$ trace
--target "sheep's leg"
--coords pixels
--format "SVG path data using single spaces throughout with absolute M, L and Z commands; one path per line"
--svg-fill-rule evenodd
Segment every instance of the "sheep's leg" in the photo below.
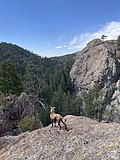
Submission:
M 66 131 L 67 130 L 67 126 L 65 122 L 61 119 L 61 121 L 65 126 Z
M 52 128 L 53 126 L 54 120 L 50 121 L 52 122 Z
M 61 131 L 61 129 L 60 120 L 58 120 L 58 124 L 60 128 Z
M 57 127 L 56 124 L 56 118 L 54 119 L 55 127 Z
M 54 127 L 54 123 L 56 128 L 56 118 L 54 119 L 51 120 L 52 124 L 52 127 Z

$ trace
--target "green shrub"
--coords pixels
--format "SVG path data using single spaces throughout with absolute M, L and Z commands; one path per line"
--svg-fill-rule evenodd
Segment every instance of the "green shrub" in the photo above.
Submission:
M 30 131 L 34 130 L 34 120 L 31 118 L 27 116 L 23 118 L 19 123 L 20 129 L 23 131 L 21 132 L 25 132 L 29 130 Z

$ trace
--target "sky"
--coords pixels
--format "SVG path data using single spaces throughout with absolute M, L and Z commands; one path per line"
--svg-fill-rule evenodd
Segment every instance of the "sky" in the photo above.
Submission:
M 31 51 L 44 57 L 49 57 L 65 55 L 79 51 L 84 48 L 89 41 L 96 38 L 101 38 L 101 35 L 106 35 L 108 40 L 115 39 L 120 35 L 120 0 L 0 0 L 0 42 L 5 42 L 12 43 Z

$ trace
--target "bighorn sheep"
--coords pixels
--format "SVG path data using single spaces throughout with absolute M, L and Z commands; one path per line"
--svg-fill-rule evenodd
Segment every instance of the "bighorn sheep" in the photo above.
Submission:
M 61 130 L 61 126 L 60 123 L 62 122 L 64 125 L 66 130 L 67 130 L 67 126 L 65 122 L 64 123 L 63 118 L 60 114 L 56 114 L 55 111 L 55 107 L 49 107 L 51 108 L 50 113 L 50 118 L 52 123 L 52 127 L 53 127 L 53 123 L 55 123 L 55 127 L 56 127 L 56 123 L 57 121 L 60 128 Z

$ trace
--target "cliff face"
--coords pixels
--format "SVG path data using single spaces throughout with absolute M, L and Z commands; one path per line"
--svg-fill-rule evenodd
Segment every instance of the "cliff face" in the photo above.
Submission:
M 22 94 L 18 97 L 13 95 L 8 96 L 7 99 L 6 103 L 6 107 L 5 107 L 1 105 L 0 108 L 0 136 L 7 135 L 16 135 L 20 133 L 21 132 L 20 130 L 19 123 L 25 116 L 29 117 L 33 120 L 35 129 L 36 128 L 41 128 L 42 126 L 42 124 L 39 119 L 38 113 L 35 106 L 31 103 L 29 98 L 27 94 L 25 93 L 20 93 Z
M 94 85 L 99 84 L 101 88 L 105 94 L 106 95 L 104 96 L 109 95 L 109 97 L 107 96 L 107 100 L 106 107 L 108 111 L 114 106 L 116 111 L 118 112 L 118 119 L 117 117 L 115 121 L 120 121 L 120 105 L 119 107 L 120 99 L 120 94 L 119 89 L 120 91 L 120 85 L 118 85 L 120 80 L 120 64 L 119 53 L 116 48 L 117 41 L 103 41 L 99 39 L 96 39 L 92 41 L 88 43 L 88 44 L 82 51 L 78 53 L 77 57 L 73 66 L 70 73 L 71 78 L 75 86 L 75 91 L 77 95 L 82 93 L 82 91 L 87 90 L 88 90 L 94 86 Z
M 112 42 L 113 41 L 104 42 L 99 39 L 96 39 L 88 43 L 87 47 L 84 48 L 78 55 L 70 73 L 72 80 L 74 83 L 78 92 L 83 91 L 81 90 L 89 88 L 88 89 L 96 83 L 94 82 L 97 82 L 102 85 L 102 87 L 106 86 L 109 87 L 112 83 L 116 83 L 118 80 L 120 73 L 120 64 L 117 58 L 116 57 L 116 49 L 114 41 Z
M 30 132 L 23 133 L 17 136 L 13 137 L 9 136 L 1 137 L 0 140 L 0 160 L 19 160 L 17 159 L 24 160 L 26 159 L 31 160 L 86 160 L 109 160 L 107 159 L 115 160 L 119 160 L 120 158 L 120 125 L 118 124 L 106 123 L 108 124 L 102 123 L 100 123 L 85 117 L 75 116 L 69 115 L 64 118 L 67 120 L 66 123 L 68 127 L 68 131 L 65 130 L 63 125 L 61 130 L 59 130 L 59 127 L 50 128 L 52 127 L 50 126 Z

